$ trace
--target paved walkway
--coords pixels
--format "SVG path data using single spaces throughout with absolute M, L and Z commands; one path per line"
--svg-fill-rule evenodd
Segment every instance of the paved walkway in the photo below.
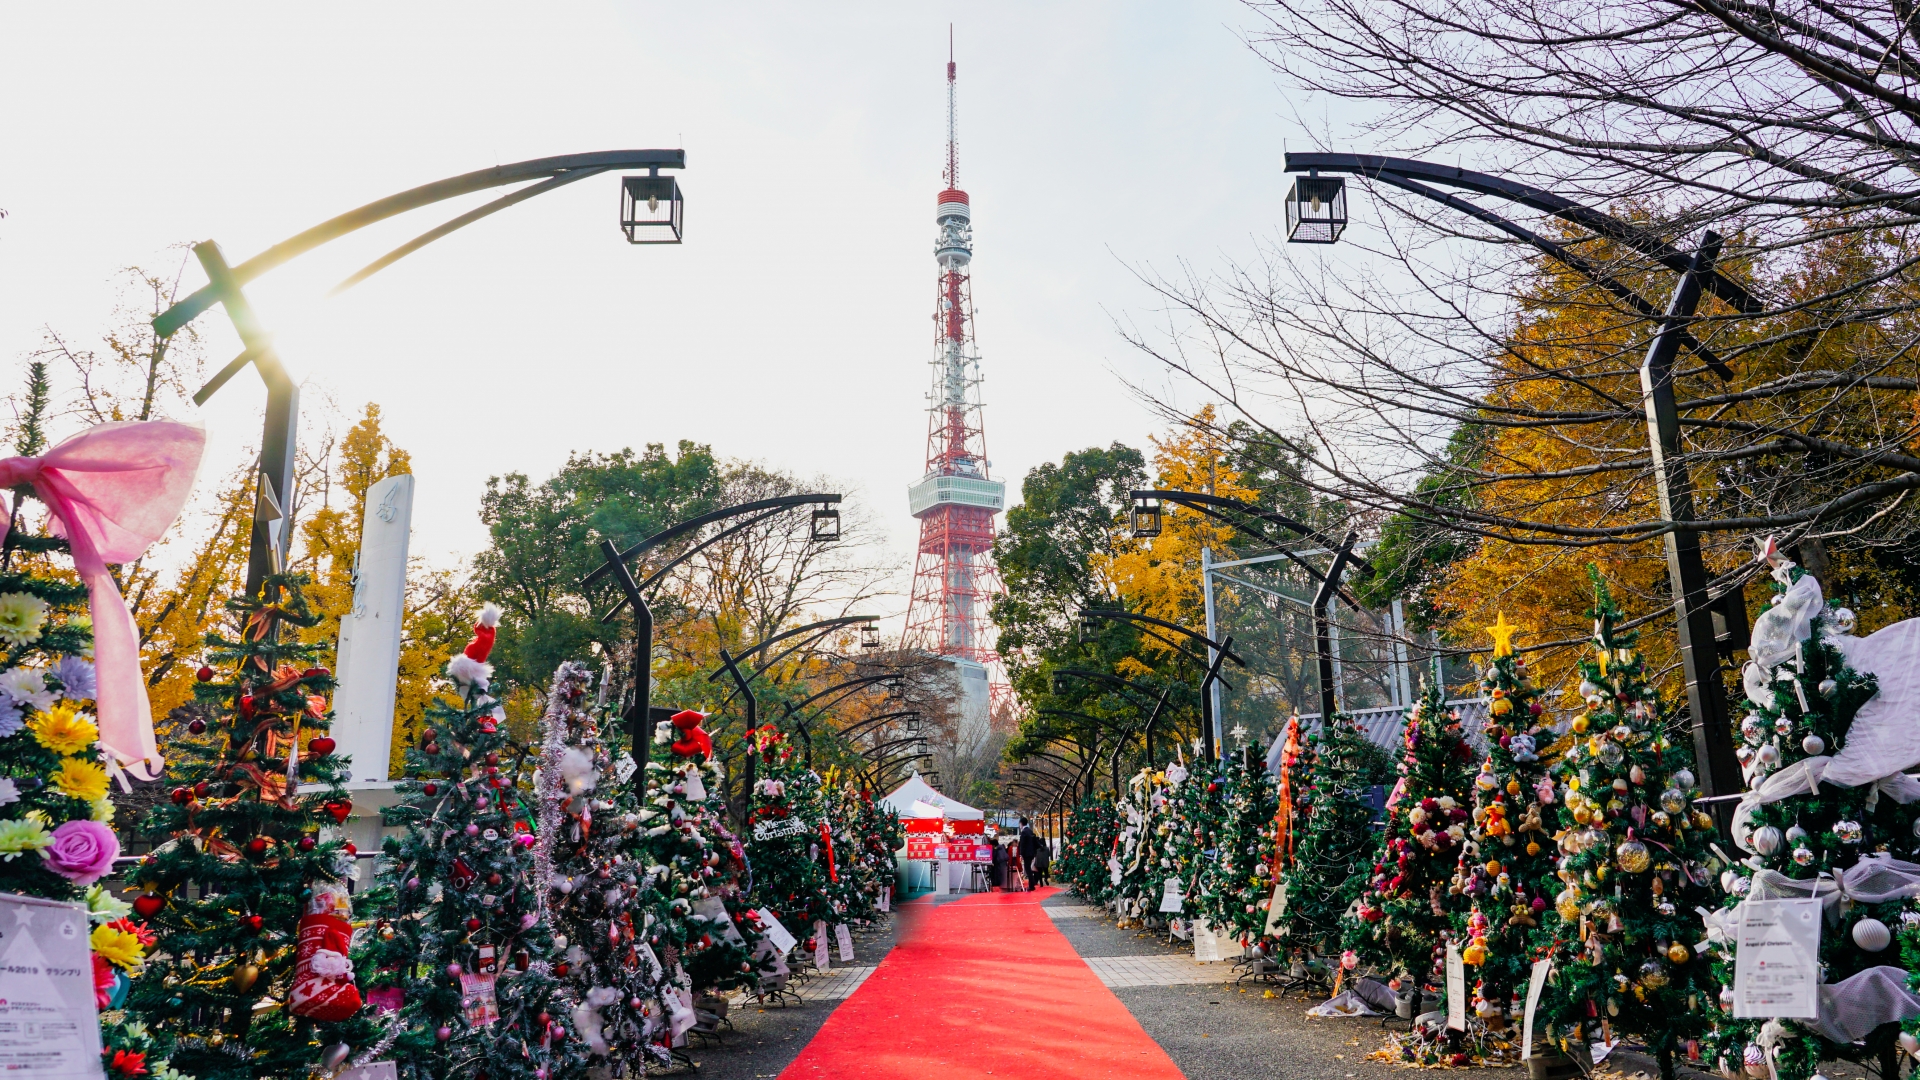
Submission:
M 999 1076 L 1038 1080 L 1180 1080 L 1182 1073 L 1055 925 L 1056 917 L 1039 903 L 1059 890 L 1050 888 L 1023 894 L 983 893 L 911 913 L 897 945 L 823 1025 L 818 1034 L 781 1075 L 781 1080 L 920 1080 L 928 1076 L 959 1080 Z

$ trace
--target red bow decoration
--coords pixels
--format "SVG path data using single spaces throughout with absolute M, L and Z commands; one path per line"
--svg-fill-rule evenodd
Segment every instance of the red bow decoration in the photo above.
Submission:
M 670 717 L 670 722 L 680 732 L 680 736 L 669 748 L 678 756 L 709 758 L 713 755 L 711 737 L 700 727 L 706 715 L 693 710 L 684 710 Z

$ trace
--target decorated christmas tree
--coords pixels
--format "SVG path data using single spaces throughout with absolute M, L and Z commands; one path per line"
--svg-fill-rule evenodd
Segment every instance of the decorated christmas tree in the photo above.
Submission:
M 1643 1040 L 1670 1079 L 1677 1055 L 1694 1057 L 1718 989 L 1706 963 L 1691 953 L 1703 930 L 1696 909 L 1711 902 L 1706 867 L 1712 820 L 1694 807 L 1689 753 L 1668 739 L 1661 697 L 1647 679 L 1645 661 L 1634 647 L 1637 635 L 1617 630 L 1622 614 L 1596 572 L 1592 655 L 1581 662 L 1583 711 L 1571 720 L 1572 744 L 1552 769 L 1559 809 L 1559 891 L 1548 926 L 1556 980 L 1541 1009 L 1550 1018 L 1549 1037 L 1563 1046 L 1626 1034 Z
M 1114 886 L 1110 877 L 1109 860 L 1117 855 L 1119 812 L 1117 805 L 1104 793 L 1085 797 L 1070 815 L 1069 826 L 1063 840 L 1061 857 L 1054 874 L 1055 878 L 1083 900 L 1093 904 L 1105 904 L 1113 895 Z
M 1178 918 L 1183 925 L 1212 917 L 1206 898 L 1216 894 L 1214 851 L 1229 814 L 1225 796 L 1227 783 L 1218 763 L 1195 759 L 1191 773 L 1170 786 L 1164 854 L 1168 862 L 1165 878 L 1177 881 L 1183 901 Z
M 616 759 L 589 707 L 590 670 L 568 661 L 557 670 L 549 691 L 539 787 L 539 832 L 536 850 L 548 883 L 549 918 L 563 959 L 553 967 L 573 1002 L 572 1025 L 599 1067 L 621 1063 L 667 1065 L 695 1020 L 690 981 L 678 962 L 693 901 L 675 885 L 672 867 L 648 858 L 648 831 L 673 832 L 682 812 L 633 808 L 627 781 L 616 772 Z
M 1133 921 L 1163 921 L 1159 913 L 1165 881 L 1172 869 L 1172 860 L 1166 850 L 1173 827 L 1169 819 L 1170 784 L 1186 780 L 1186 766 L 1175 762 L 1164 771 L 1143 769 L 1131 779 L 1120 807 L 1118 848 L 1109 862 L 1109 877 L 1112 887 L 1112 903 L 1123 927 Z
M 301 591 L 305 577 L 277 574 L 266 577 L 265 596 L 228 601 L 238 632 L 208 634 L 209 666 L 200 668 L 196 699 L 207 719 L 192 721 L 189 730 L 212 738 L 178 742 L 167 767 L 173 798 L 154 812 L 149 829 L 172 836 L 133 875 L 144 891 L 134 904 L 158 934 L 146 975 L 134 983 L 129 1008 L 145 1018 L 174 1067 L 202 1080 L 303 1076 L 315 1067 L 332 1068 L 376 1038 L 348 957 L 351 909 L 348 882 L 355 873 L 352 843 L 331 836 L 352 810 L 344 788 L 348 762 L 332 753 L 326 694 L 334 688 L 332 674 L 318 663 L 321 648 L 299 644 L 293 630 L 316 622 Z
M 1462 955 L 1472 981 L 1472 1009 L 1490 1024 L 1497 1025 L 1520 1012 L 1534 959 L 1532 941 L 1548 914 L 1558 854 L 1552 839 L 1558 807 L 1545 753 L 1556 736 L 1543 723 L 1544 707 L 1527 676 L 1524 658 L 1513 649 L 1512 639 L 1520 631 L 1500 616 L 1488 631 L 1493 638 L 1492 658 L 1481 679 L 1491 715 L 1484 733 L 1488 752 L 1476 776 L 1471 836 L 1478 853 L 1463 887 L 1473 906 L 1459 928 L 1469 933 Z
M 382 811 L 383 824 L 406 830 L 385 840 L 380 881 L 391 900 L 380 908 L 368 945 L 367 997 L 382 1017 L 384 1046 L 377 1056 L 394 1061 L 403 1079 L 434 1080 L 451 1076 L 491 1080 L 535 1080 L 564 1070 L 580 1045 L 565 1038 L 553 969 L 554 942 L 542 917 L 544 883 L 535 872 L 533 817 L 507 754 L 509 745 L 487 662 L 500 611 L 488 604 L 476 626 L 474 640 L 447 665 L 452 690 L 430 701 L 420 743 L 405 752 L 405 776 L 395 787 L 401 802 Z
M 851 924 L 866 924 L 878 916 L 879 883 L 870 864 L 864 857 L 866 845 L 861 830 L 862 814 L 858 792 L 852 785 L 839 782 L 834 770 L 830 769 L 823 782 L 823 795 L 826 806 L 836 869 L 840 879 L 832 893 L 840 912 L 839 921 Z
M 1888 698 L 1889 677 L 1897 695 L 1913 669 L 1915 620 L 1901 621 L 1865 638 L 1855 637 L 1853 612 L 1827 606 L 1817 578 L 1784 557 L 1769 539 L 1760 554 L 1771 565 L 1775 596 L 1754 626 L 1743 682 L 1749 710 L 1739 725 L 1739 757 L 1749 790 L 1734 814 L 1733 837 L 1746 856 L 1722 875 L 1726 909 L 1709 917 L 1709 938 L 1725 1010 L 1715 1012 L 1708 1059 L 1751 1075 L 1803 1080 L 1817 1072 L 1820 1059 L 1883 1054 L 1883 1068 L 1894 1061 L 1895 1020 L 1914 1030 L 1920 998 L 1907 989 L 1920 956 L 1888 949 L 1896 926 L 1909 944 L 1920 934 L 1920 919 L 1907 895 L 1920 889 L 1920 867 L 1908 860 L 1915 849 L 1920 787 L 1906 774 L 1920 757 L 1909 706 Z M 1812 899 L 1824 902 L 1818 947 L 1818 1015 L 1781 1020 L 1759 1015 L 1735 1018 L 1735 911 L 1743 901 Z
M 1444 986 L 1445 946 L 1453 934 L 1454 916 L 1466 906 L 1453 890 L 1470 826 L 1472 754 L 1457 717 L 1447 708 L 1440 683 L 1423 682 L 1420 698 L 1408 716 L 1398 781 L 1388 801 L 1386 827 L 1374 866 L 1355 915 L 1347 923 L 1343 942 L 1364 963 L 1391 975 L 1390 984 L 1409 992 Z
M 1392 772 L 1385 752 L 1366 739 L 1350 718 L 1340 715 L 1307 738 L 1286 781 L 1291 837 L 1286 844 L 1275 838 L 1276 864 L 1284 858 L 1285 909 L 1275 928 L 1282 948 L 1302 956 L 1329 956 L 1340 949 L 1342 919 L 1367 882 L 1369 868 L 1378 844 L 1374 823 L 1375 810 L 1367 801 L 1369 789 L 1386 783 Z
M 848 790 L 852 806 L 856 832 L 860 842 L 859 860 L 864 868 L 868 888 L 872 889 L 874 906 L 884 911 L 889 910 L 898 872 L 896 854 L 905 844 L 904 826 L 897 812 L 884 803 L 875 801 L 871 788 L 862 787 L 856 792 L 850 784 Z
M 744 890 L 749 875 L 746 850 L 727 826 L 723 774 L 714 757 L 711 739 L 702 727 L 705 715 L 687 709 L 659 726 L 655 739 L 666 760 L 650 760 L 647 766 L 647 800 L 638 815 L 642 838 L 639 854 L 656 889 L 687 911 L 654 927 L 663 957 L 677 954 L 696 996 L 754 985 L 759 971 L 753 958 L 763 935 Z
M 822 928 L 839 923 L 844 913 L 836 908 L 840 879 L 832 845 L 820 777 L 798 761 L 785 737 L 769 724 L 749 734 L 751 750 L 760 756 L 749 813 L 748 860 L 753 870 L 755 904 L 768 908 L 810 953 L 825 950 L 824 942 L 816 937 Z
M 1212 857 L 1206 872 L 1200 875 L 1197 901 L 1190 895 L 1190 906 L 1210 923 L 1210 929 L 1224 941 L 1252 948 L 1263 939 L 1273 885 L 1273 852 L 1277 841 L 1276 816 L 1279 807 L 1277 787 L 1263 760 L 1244 744 L 1222 761 L 1217 780 L 1222 817 L 1213 831 Z

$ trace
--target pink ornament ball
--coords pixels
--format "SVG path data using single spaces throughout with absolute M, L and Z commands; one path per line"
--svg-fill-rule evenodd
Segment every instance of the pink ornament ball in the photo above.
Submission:
M 477 824 L 473 823 L 468 823 L 465 828 L 466 835 L 470 837 L 479 835 L 480 830 Z

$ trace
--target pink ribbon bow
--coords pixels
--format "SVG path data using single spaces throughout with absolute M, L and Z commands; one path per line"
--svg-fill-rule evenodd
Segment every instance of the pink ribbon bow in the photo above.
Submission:
M 157 779 L 163 764 L 155 739 L 135 623 L 106 565 L 136 561 L 175 522 L 192 489 L 205 445 L 204 427 L 165 420 L 103 423 L 66 440 L 42 456 L 0 459 L 0 488 L 29 484 L 52 511 L 54 533 L 68 539 L 77 571 L 89 590 L 97 681 L 95 704 L 102 745 L 114 764 L 141 779 Z M 0 538 L 4 538 L 7 520 L 0 517 Z

